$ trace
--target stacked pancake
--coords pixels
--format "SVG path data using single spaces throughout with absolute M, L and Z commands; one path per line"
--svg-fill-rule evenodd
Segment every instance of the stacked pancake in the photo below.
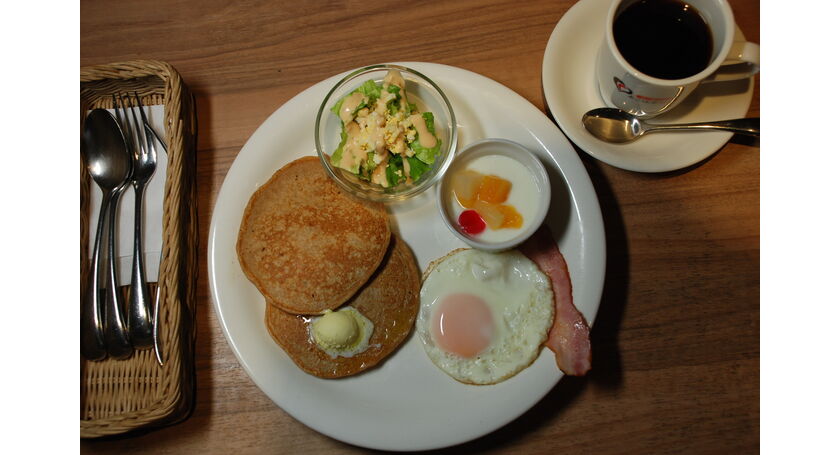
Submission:
M 419 305 L 420 275 L 413 256 L 407 245 L 391 231 L 384 206 L 359 200 L 341 191 L 327 175 L 316 157 L 305 157 L 287 164 L 254 193 L 245 209 L 237 243 L 237 251 L 242 270 L 266 299 L 266 327 L 273 338 L 302 370 L 319 377 L 336 378 L 356 374 L 377 364 L 397 348 L 412 329 Z M 338 310 L 350 306 L 374 324 L 366 350 L 348 357 L 329 355 L 312 338 L 311 321 L 329 310 Z

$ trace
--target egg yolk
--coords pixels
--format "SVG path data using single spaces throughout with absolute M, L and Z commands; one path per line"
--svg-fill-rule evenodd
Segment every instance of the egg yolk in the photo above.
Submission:
M 447 295 L 438 303 L 436 313 L 432 319 L 432 333 L 436 344 L 443 350 L 464 358 L 474 357 L 483 351 L 491 342 L 494 331 L 494 325 L 491 311 L 485 301 L 479 297 L 472 294 L 459 293 Z

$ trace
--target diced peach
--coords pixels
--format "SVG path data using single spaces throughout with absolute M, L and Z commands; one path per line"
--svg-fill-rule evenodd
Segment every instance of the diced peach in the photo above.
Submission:
M 482 180 L 478 192 L 478 199 L 491 203 L 498 204 L 506 201 L 512 185 L 510 181 L 504 179 L 494 175 L 485 175 Z
M 503 228 L 518 228 L 522 227 L 523 220 L 521 215 L 516 209 L 516 208 L 510 205 L 505 205 L 503 204 L 498 206 L 500 210 L 504 215 L 504 219 L 501 226 Z
M 466 208 L 473 208 L 475 204 L 476 198 L 484 175 L 475 171 L 469 170 L 463 170 L 453 176 L 452 184 L 455 195 L 461 205 Z
M 499 209 L 500 205 L 491 203 L 481 200 L 477 200 L 474 209 L 478 212 L 489 228 L 495 230 L 501 228 L 505 218 L 504 213 Z

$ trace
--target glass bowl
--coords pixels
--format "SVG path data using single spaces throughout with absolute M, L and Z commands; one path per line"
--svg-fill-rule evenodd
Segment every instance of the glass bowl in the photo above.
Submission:
M 396 202 L 405 200 L 419 194 L 433 186 L 439 180 L 451 163 L 457 146 L 456 121 L 452 107 L 446 96 L 437 84 L 420 72 L 404 66 L 389 64 L 381 64 L 364 67 L 353 71 L 342 79 L 328 92 L 317 113 L 315 129 L 315 143 L 318 155 L 328 174 L 343 189 L 360 198 L 376 202 Z M 405 81 L 405 91 L 409 102 L 416 104 L 419 112 L 433 112 L 435 125 L 435 134 L 441 141 L 440 151 L 429 170 L 412 183 L 401 183 L 395 186 L 386 188 L 362 179 L 350 172 L 333 165 L 330 159 L 340 142 L 341 119 L 330 110 L 337 102 L 370 79 L 377 83 L 381 83 L 388 71 L 393 69 L 400 72 Z

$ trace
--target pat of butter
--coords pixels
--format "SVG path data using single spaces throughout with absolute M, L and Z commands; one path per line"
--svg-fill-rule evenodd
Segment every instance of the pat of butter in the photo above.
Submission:
M 326 348 L 335 349 L 345 349 L 355 344 L 359 337 L 359 328 L 354 316 L 343 311 L 335 312 L 328 310 L 323 316 L 313 323 L 313 333 L 315 341 L 320 345 Z

